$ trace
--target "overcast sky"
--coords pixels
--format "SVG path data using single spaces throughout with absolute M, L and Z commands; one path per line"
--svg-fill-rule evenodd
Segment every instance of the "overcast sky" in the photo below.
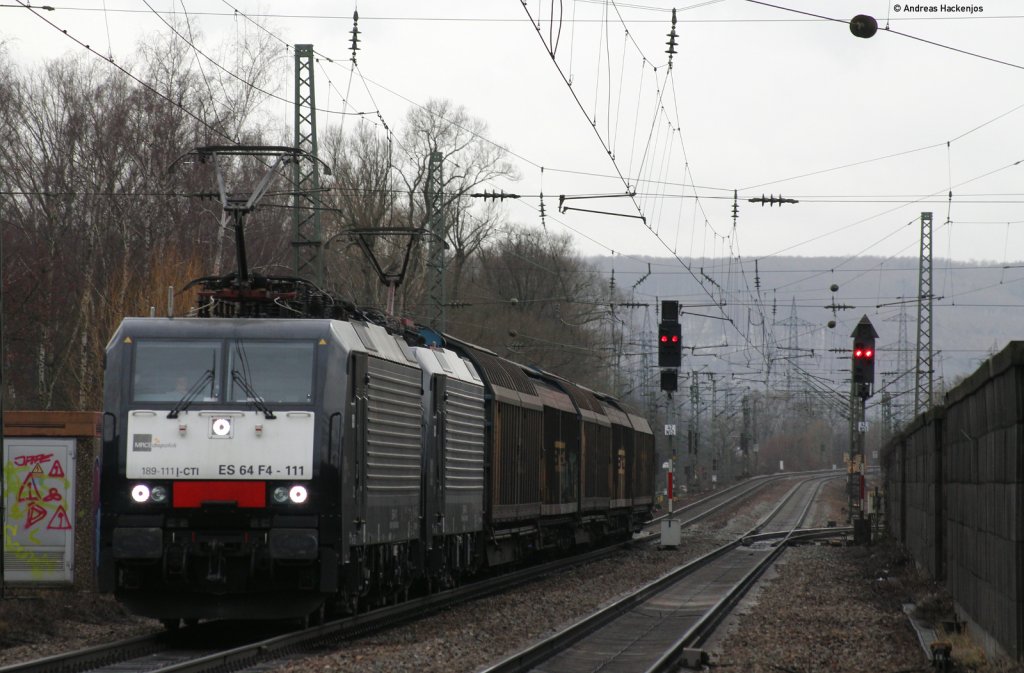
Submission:
M 1024 258 L 1024 163 L 1024 92 L 1024 5 L 1017 0 L 986 0 L 970 5 L 849 0 L 778 0 L 779 8 L 744 0 L 693 2 L 677 7 L 677 48 L 670 71 L 666 52 L 672 4 L 658 1 L 612 3 L 599 0 L 316 2 L 157 0 L 61 1 L 39 14 L 98 51 L 126 63 L 140 39 L 170 31 L 154 12 L 186 17 L 208 50 L 231 46 L 247 23 L 234 9 L 259 20 L 285 43 L 311 43 L 324 56 L 316 71 L 318 108 L 377 112 L 393 128 L 400 128 L 408 107 L 435 97 L 449 98 L 489 124 L 487 137 L 512 151 L 522 177 L 517 183 L 489 185 L 524 197 L 508 206 L 511 220 L 538 226 L 541 190 L 545 196 L 548 229 L 573 232 L 582 254 L 768 257 L 772 255 L 917 255 L 920 212 L 934 212 L 936 257 L 1002 261 Z M 17 61 L 29 64 L 66 52 L 82 59 L 97 58 L 26 9 L 3 4 L 0 35 Z M 880 31 L 869 40 L 853 37 L 847 23 L 856 13 L 876 16 Z M 566 201 L 566 205 L 634 216 L 629 218 L 557 209 L 560 195 L 620 195 L 616 197 Z M 349 34 L 357 7 L 361 37 L 357 75 L 351 76 Z M 292 99 L 291 58 L 280 58 L 280 95 Z M 801 203 L 761 207 L 745 200 L 765 194 L 798 199 Z M 286 125 L 293 114 L 287 103 L 271 102 L 267 110 Z M 320 112 L 320 129 L 342 123 L 342 116 Z M 739 189 L 740 207 L 734 230 L 731 192 Z

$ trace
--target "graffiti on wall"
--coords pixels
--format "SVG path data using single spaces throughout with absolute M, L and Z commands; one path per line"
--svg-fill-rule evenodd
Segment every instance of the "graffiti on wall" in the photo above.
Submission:
M 74 531 L 73 440 L 12 440 L 5 440 L 3 481 L 6 506 L 4 527 L 5 559 L 5 578 L 11 581 L 69 581 Z

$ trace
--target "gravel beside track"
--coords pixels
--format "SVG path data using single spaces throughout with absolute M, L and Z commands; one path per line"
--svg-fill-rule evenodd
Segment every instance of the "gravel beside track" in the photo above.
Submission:
M 164 627 L 156 620 L 131 616 L 110 597 L 92 592 L 67 590 L 40 590 L 24 588 L 8 588 L 0 604 L 0 666 L 22 662 L 149 633 L 162 632 Z
M 930 670 L 930 666 L 900 605 L 912 595 L 916 580 L 908 584 L 897 576 L 906 566 L 890 544 L 865 547 L 848 547 L 825 543 L 798 546 L 787 550 L 726 626 L 707 646 L 714 667 L 727 671 L 762 673 L 827 671 L 838 673 L 858 673 L 869 670 L 881 673 Z M 807 524 L 810 528 L 825 526 L 829 520 L 845 526 L 846 497 L 843 478 L 826 483 Z
M 471 602 L 424 621 L 398 628 L 376 637 L 348 643 L 342 650 L 311 659 L 307 657 L 276 669 L 283 672 L 330 671 L 334 673 L 438 673 L 475 671 L 529 645 L 540 637 L 560 629 L 638 587 L 650 582 L 689 560 L 709 552 L 752 528 L 794 484 L 778 483 L 769 486 L 746 505 L 744 514 L 735 516 L 717 515 L 683 531 L 683 544 L 676 550 L 637 549 L 624 552 L 613 558 L 562 573 L 496 597 Z
M 898 671 L 931 670 L 899 605 L 936 588 L 912 576 L 908 565 L 890 545 L 882 544 L 867 548 L 807 545 L 786 551 L 778 568 L 745 605 L 729 631 L 708 645 L 714 666 L 725 671 L 781 672 L 840 671 Z M 378 636 L 347 643 L 338 650 L 282 662 L 271 670 L 288 673 L 315 671 L 347 672 L 473 672 L 522 648 L 542 636 L 563 627 L 641 585 L 749 530 L 793 484 L 773 484 L 746 504 L 744 514 L 730 516 L 720 514 L 683 531 L 683 543 L 678 550 L 637 549 L 624 552 L 613 558 L 559 574 L 496 597 L 475 601 L 413 624 L 397 628 Z M 0 602 L 0 666 L 90 645 L 163 629 L 156 621 L 128 616 L 109 599 L 91 594 L 16 590 Z M 834 480 L 821 491 L 826 502 L 813 511 L 810 526 L 825 526 L 830 519 L 844 526 L 842 480 Z M 1016 669 L 978 667 L 978 671 L 1003 671 Z
M 717 670 L 762 673 L 827 671 L 835 673 L 891 673 L 931 669 L 906 616 L 900 609 L 901 593 L 887 582 L 863 576 L 865 568 L 880 559 L 871 557 L 878 554 L 870 548 L 806 545 L 787 550 L 780 559 L 774 578 L 764 584 L 753 607 L 741 617 L 725 641 L 711 647 L 711 660 Z

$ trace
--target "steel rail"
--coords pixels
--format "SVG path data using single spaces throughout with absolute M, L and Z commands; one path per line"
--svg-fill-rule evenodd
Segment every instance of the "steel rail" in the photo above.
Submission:
M 531 670 L 634 609 L 696 571 L 706 566 L 752 540 L 792 536 L 792 530 L 784 532 L 761 533 L 762 529 L 788 505 L 804 485 L 812 481 L 814 477 L 809 478 L 794 486 L 770 512 L 753 528 L 741 537 L 706 554 L 674 570 L 642 587 L 635 592 L 576 622 L 549 638 L 534 644 L 482 670 L 477 673 L 521 673 Z M 801 521 L 817 494 L 817 489 L 801 513 Z M 818 478 L 822 483 L 833 478 L 832 474 Z M 829 535 L 838 534 L 840 529 L 825 529 Z M 819 528 L 816 533 L 821 534 Z
M 268 658 L 285 656 L 308 647 L 347 640 L 396 626 L 457 604 L 503 591 L 569 567 L 592 562 L 642 540 L 638 540 L 622 543 L 483 582 L 471 584 L 446 592 L 425 597 L 344 620 L 340 623 L 335 622 L 197 658 L 155 670 L 150 673 L 214 673 L 220 671 L 233 671 L 252 666 Z M 723 554 L 727 551 L 723 547 L 707 556 Z M 787 496 L 787 501 L 797 489 L 797 485 Z M 736 540 L 736 546 L 743 540 Z
M 766 571 L 790 544 L 828 478 L 823 478 L 818 483 L 813 493 L 804 506 L 797 520 L 788 530 L 750 536 L 745 540 L 764 539 L 768 536 L 774 536 L 780 539 L 770 553 L 749 571 L 709 610 L 656 661 L 646 669 L 644 673 L 666 673 L 677 670 L 686 651 L 700 646 L 711 636 L 719 625 Z M 839 528 L 824 529 L 838 535 Z M 816 533 L 823 529 L 817 529 Z
M 7 665 L 0 668 L 0 673 L 74 673 L 117 663 L 129 659 L 141 657 L 165 650 L 172 645 L 170 641 L 179 634 L 168 632 L 159 632 L 120 640 L 112 643 L 94 646 L 69 653 L 57 654 L 21 663 Z

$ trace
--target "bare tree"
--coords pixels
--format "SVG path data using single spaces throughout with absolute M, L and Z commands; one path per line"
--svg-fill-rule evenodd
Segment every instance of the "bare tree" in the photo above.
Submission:
M 393 148 L 390 138 L 369 122 L 360 121 L 352 132 L 344 136 L 332 129 L 320 140 L 321 156 L 332 168 L 331 190 L 324 195 L 324 237 L 331 242 L 326 253 L 326 274 L 331 285 L 352 297 L 355 303 L 363 305 L 380 305 L 382 301 L 382 287 L 369 261 L 356 244 L 358 240 L 349 232 L 362 229 L 385 229 L 408 224 L 398 211 L 394 182 L 398 176 L 392 161 Z M 401 263 L 408 237 L 368 236 L 364 239 L 370 251 L 384 268 L 396 268 Z
M 474 289 L 464 292 L 465 307 L 452 311 L 450 331 L 516 360 L 535 365 L 603 390 L 609 390 L 609 368 L 613 362 L 605 330 L 609 300 L 598 274 L 576 255 L 570 238 L 532 229 L 510 228 L 498 239 L 481 248 L 466 268 L 466 286 Z
M 186 172 L 168 173 L 168 167 L 182 154 L 223 134 L 192 110 L 202 110 L 211 90 L 190 67 L 190 48 L 173 41 L 150 40 L 140 70 L 148 84 L 143 86 L 100 63 L 65 58 L 23 73 L 0 53 L 0 124 L 6 139 L 0 147 L 0 180 L 9 191 L 0 197 L 0 218 L 4 223 L 4 283 L 9 378 L 18 393 L 11 402 L 23 408 L 97 408 L 100 398 L 102 350 L 109 332 L 123 315 L 143 313 L 149 305 L 161 303 L 166 285 L 183 286 L 210 256 L 219 235 L 214 215 L 219 209 L 186 196 L 211 189 Z M 217 101 L 221 111 L 215 121 L 227 128 L 243 128 L 245 123 Z
M 503 228 L 503 217 L 500 207 L 476 207 L 470 193 L 497 180 L 517 180 L 519 173 L 507 157 L 507 149 L 486 139 L 488 128 L 485 121 L 470 116 L 466 109 L 446 99 L 431 99 L 423 108 L 410 108 L 401 142 L 405 163 L 402 172 L 406 203 L 405 214 L 411 226 L 421 227 L 426 224 L 425 195 L 429 159 L 432 152 L 441 152 L 443 204 L 446 222 L 446 241 L 451 251 L 448 269 L 453 299 L 458 299 L 464 266 L 475 253 Z

